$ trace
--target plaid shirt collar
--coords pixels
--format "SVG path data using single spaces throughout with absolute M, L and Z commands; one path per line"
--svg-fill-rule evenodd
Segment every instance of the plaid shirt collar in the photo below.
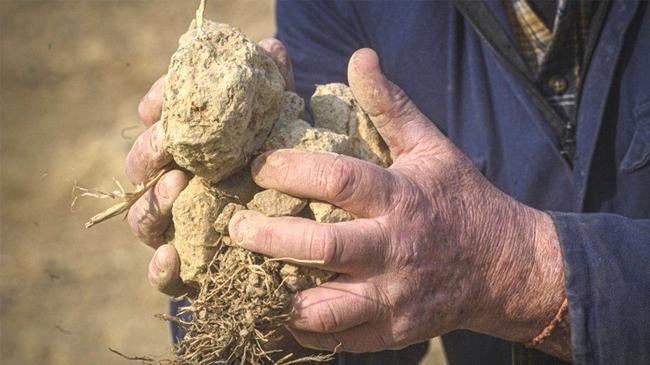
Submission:
M 576 71 L 579 75 L 580 59 L 582 52 L 582 46 L 588 35 L 590 13 L 587 8 L 588 0 L 557 0 L 557 9 L 552 29 L 547 26 L 532 7 L 529 0 L 504 0 L 504 4 L 513 29 L 521 53 L 533 73 L 537 76 L 543 71 L 543 67 L 548 61 L 550 55 L 559 52 L 551 52 L 555 48 L 563 48 L 558 56 L 576 58 Z

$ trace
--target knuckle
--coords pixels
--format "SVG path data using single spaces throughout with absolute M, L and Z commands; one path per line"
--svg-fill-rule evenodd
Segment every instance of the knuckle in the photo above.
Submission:
M 315 330 L 318 332 L 322 332 L 327 333 L 336 331 L 339 326 L 339 321 L 337 317 L 330 301 L 324 301 L 318 308 L 314 313 L 315 325 Z
M 392 192 L 391 201 L 393 207 L 407 214 L 413 214 L 411 213 L 419 212 L 424 209 L 423 202 L 427 201 L 427 195 L 425 192 L 429 188 L 428 184 L 424 186 L 405 177 L 401 176 L 395 188 Z M 437 180 L 429 174 L 430 180 L 435 181 Z M 435 191 L 432 186 L 430 190 Z M 384 227 L 386 231 L 389 228 Z
M 160 162 L 164 160 L 169 157 L 169 155 L 164 147 L 164 137 L 165 133 L 163 127 L 161 123 L 157 122 L 147 131 L 148 135 L 148 142 L 149 142 L 147 150 L 150 155 L 151 155 L 151 159 Z
M 376 121 L 377 127 L 381 129 L 394 120 L 403 118 L 412 112 L 412 110 L 409 98 L 405 91 L 396 85 L 391 84 L 391 90 L 389 100 L 385 107 L 378 111 L 374 116 Z
M 412 335 L 411 331 L 413 330 L 411 328 L 412 324 L 404 324 L 396 326 L 391 336 L 390 341 L 384 339 L 384 343 L 388 344 L 391 343 L 393 344 L 389 347 L 394 350 L 401 348 L 411 340 Z
M 146 141 L 142 140 L 142 149 L 141 158 L 145 160 L 144 163 L 148 174 L 152 174 L 158 169 L 162 167 L 172 160 L 172 156 L 167 151 L 164 146 L 164 132 L 160 124 L 156 123 L 145 133 L 148 133 Z
M 125 173 L 127 177 L 131 182 L 136 183 L 140 180 L 139 175 L 140 175 L 139 171 L 140 169 L 139 167 L 141 163 L 140 161 L 139 154 L 135 150 L 135 145 L 128 153 L 126 157 L 125 166 Z
M 317 229 L 312 231 L 309 243 L 310 250 L 309 251 L 310 259 L 315 260 L 323 260 L 324 266 L 328 266 L 338 262 L 340 253 L 339 243 L 336 232 L 332 226 L 327 226 L 327 228 L 321 230 Z
M 391 118 L 398 118 L 406 116 L 411 113 L 412 109 L 411 106 L 410 99 L 404 90 L 397 86 L 393 84 L 393 99 L 390 107 L 387 113 Z
M 376 283 L 371 283 L 363 288 L 363 296 L 369 300 L 370 304 L 369 309 L 371 312 L 369 316 L 371 322 L 379 322 L 384 316 L 387 309 L 390 305 L 390 302 L 387 296 L 387 294 L 382 291 Z
M 394 208 L 394 198 L 399 185 L 399 182 L 393 174 L 385 170 L 380 170 L 380 174 L 376 175 L 376 179 L 372 179 L 374 183 L 370 185 L 369 189 L 374 189 L 373 194 L 373 199 L 376 206 L 381 208 L 385 212 L 391 212 Z
M 155 204 L 148 199 L 149 193 L 139 199 L 129 210 L 127 214 L 127 222 L 134 236 L 147 245 L 154 248 L 162 245 L 163 235 L 170 222 L 170 218 L 161 216 L 157 211 Z
M 257 225 L 256 231 L 253 236 L 254 242 L 250 242 L 254 247 L 258 247 L 262 249 L 267 252 L 273 248 L 273 244 L 275 239 L 273 228 L 270 224 L 262 223 Z
M 137 238 L 146 243 L 147 243 L 146 236 L 146 228 L 147 222 L 145 218 L 146 216 L 146 211 L 143 210 L 142 205 L 140 200 L 135 205 L 131 207 L 127 215 L 127 221 L 130 228 L 132 232 Z
M 349 161 L 343 156 L 339 155 L 335 159 L 324 172 L 322 179 L 322 183 L 324 186 L 324 192 L 326 197 L 330 202 L 335 204 L 344 202 L 350 198 L 354 193 L 357 184 L 356 169 L 353 163 Z
M 157 170 L 172 161 L 172 156 L 167 152 L 162 144 L 162 131 L 159 126 L 154 125 L 138 137 L 134 143 L 126 158 L 126 163 L 125 172 L 130 181 L 134 183 L 142 182 L 148 178 L 154 176 Z
M 147 164 L 146 161 L 146 150 L 145 145 L 143 141 L 148 138 L 147 131 L 146 131 L 137 138 L 129 152 L 127 153 L 126 162 L 126 167 L 125 172 L 127 176 L 130 181 L 136 183 L 141 182 L 142 178 L 143 171 Z

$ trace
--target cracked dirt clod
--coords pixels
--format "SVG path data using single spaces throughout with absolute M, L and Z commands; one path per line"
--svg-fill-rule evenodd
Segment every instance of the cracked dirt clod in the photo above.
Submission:
M 298 119 L 279 119 L 275 125 L 264 145 L 262 150 L 267 151 L 285 148 L 294 148 L 314 152 L 330 152 L 342 154 L 349 154 L 350 150 L 350 142 L 348 137 L 322 128 L 315 128 L 310 126 L 306 121 Z
M 337 133 L 350 136 L 351 154 L 356 157 L 385 167 L 389 166 L 392 162 L 388 148 L 368 116 L 361 108 L 347 85 L 338 83 L 323 85 L 317 85 L 316 90 L 310 101 L 310 106 L 316 127 L 329 129 Z
M 237 212 L 241 210 L 245 210 L 246 208 L 245 206 L 235 203 L 228 203 L 223 209 L 213 224 L 213 228 L 220 234 L 224 235 L 228 235 L 228 226 L 231 219 L 233 215 Z
M 286 264 L 281 268 L 280 273 L 285 283 L 291 291 L 296 292 L 306 289 L 318 286 L 332 279 L 335 275 L 334 273 L 312 268 L 296 266 L 291 264 Z
M 214 229 L 213 225 L 222 210 L 232 199 L 220 194 L 203 179 L 195 176 L 190 181 L 174 203 L 172 209 L 173 223 L 174 227 L 172 243 L 178 252 L 181 265 L 180 271 L 181 279 L 186 283 L 196 287 L 201 280 L 201 276 L 206 270 L 207 265 L 213 258 L 221 235 Z
M 247 202 L 251 200 L 254 195 L 263 190 L 262 188 L 255 184 L 250 173 L 250 169 L 246 167 L 233 175 L 225 178 L 214 186 L 217 186 L 219 191 L 225 195 L 232 197 L 237 202 L 243 205 Z
M 269 217 L 290 216 L 296 215 L 307 205 L 307 200 L 301 199 L 278 191 L 274 189 L 268 189 L 256 194 L 253 198 L 247 205 L 248 209 L 257 211 Z
M 161 119 L 165 132 L 165 144 L 177 163 L 191 172 L 212 182 L 216 182 L 244 167 L 252 155 L 260 149 L 280 111 L 285 84 L 280 72 L 274 62 L 263 50 L 232 26 L 203 20 L 203 35 L 197 35 L 196 21 L 192 22 L 189 31 L 180 38 L 178 50 L 173 54 L 164 86 L 164 99 Z
M 305 102 L 299 95 L 294 92 L 290 91 L 285 91 L 283 98 L 283 101 L 280 114 L 278 119 L 304 119 Z
M 348 221 L 353 219 L 352 215 L 344 210 L 328 203 L 315 201 L 311 201 L 309 204 L 309 208 L 313 215 L 316 221 L 322 223 L 336 223 L 341 222 Z

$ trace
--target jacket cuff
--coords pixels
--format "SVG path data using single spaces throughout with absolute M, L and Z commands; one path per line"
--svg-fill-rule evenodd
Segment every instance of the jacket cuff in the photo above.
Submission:
M 633 364 L 650 362 L 650 268 L 650 221 L 629 219 L 619 215 L 594 213 L 586 214 L 549 212 L 555 224 L 559 238 L 563 260 L 566 290 L 569 303 L 569 316 L 571 332 L 572 354 L 574 364 Z

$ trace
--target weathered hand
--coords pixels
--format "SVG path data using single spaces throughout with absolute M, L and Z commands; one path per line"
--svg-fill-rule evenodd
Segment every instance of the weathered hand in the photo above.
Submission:
M 157 249 L 149 265 L 149 279 L 152 285 L 164 293 L 173 296 L 181 295 L 187 291 L 179 276 L 179 257 L 173 246 L 165 243 L 164 235 L 171 222 L 171 210 L 173 203 L 188 183 L 188 177 L 180 170 L 172 170 L 164 174 L 155 187 L 148 192 L 135 203 L 128 212 L 127 220 L 134 234 L 146 244 Z M 148 129 L 138 137 L 126 159 L 126 174 L 132 183 L 140 183 L 154 176 L 165 166 L 172 162 L 172 158 L 165 149 L 163 143 L 163 131 L 158 121 L 161 115 L 163 98 L 162 86 L 165 77 L 160 77 L 139 103 L 138 113 L 142 121 Z M 269 38 L 258 43 L 275 61 L 286 82 L 287 89 L 293 89 L 293 74 L 289 57 L 284 46 L 276 39 Z
M 269 218 L 252 211 L 240 211 L 231 221 L 229 230 L 234 241 L 246 248 L 271 256 L 323 262 L 313 266 L 340 273 L 335 280 L 301 293 L 295 299 L 295 314 L 288 328 L 303 346 L 317 349 L 361 352 L 400 348 L 455 329 L 463 328 L 490 334 L 514 341 L 527 341 L 549 322 L 563 299 L 563 278 L 559 249 L 552 221 L 547 214 L 522 205 L 495 188 L 475 169 L 470 161 L 420 112 L 403 91 L 383 76 L 375 52 L 365 49 L 356 52 L 350 60 L 348 78 L 355 97 L 370 117 L 390 148 L 394 163 L 386 169 L 352 158 L 333 154 L 280 150 L 262 155 L 253 163 L 252 172 L 257 184 L 265 188 L 274 188 L 296 196 L 326 201 L 349 211 L 357 218 L 353 221 L 333 224 L 322 224 L 296 217 Z

